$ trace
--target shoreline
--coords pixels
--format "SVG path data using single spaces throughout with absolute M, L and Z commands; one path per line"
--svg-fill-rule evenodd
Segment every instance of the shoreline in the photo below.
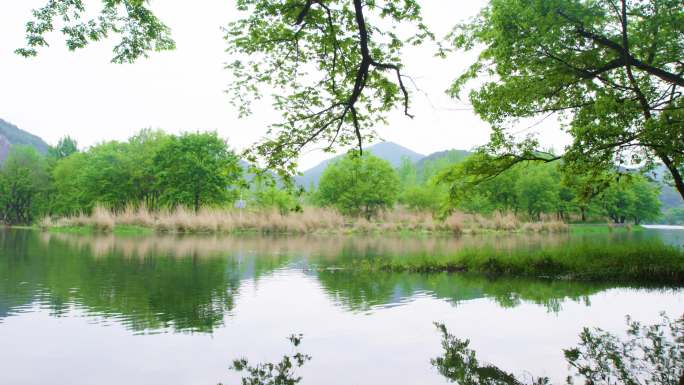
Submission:
M 255 228 L 235 228 L 227 230 L 209 229 L 162 229 L 152 226 L 128 225 L 115 225 L 111 227 L 100 227 L 93 225 L 59 226 L 12 226 L 8 228 L 21 229 L 34 229 L 49 232 L 78 233 L 87 234 L 137 234 L 141 235 L 164 234 L 189 235 L 193 234 L 202 235 L 297 235 L 387 235 L 446 236 L 477 235 L 514 235 L 537 234 L 599 234 L 617 232 L 639 232 L 649 227 L 635 226 L 613 226 L 609 224 L 565 224 L 565 227 L 560 227 L 554 223 L 552 228 L 547 228 L 544 223 L 531 222 L 529 228 L 501 229 L 477 228 L 463 228 L 456 232 L 445 229 L 432 229 L 403 227 L 399 224 L 379 224 L 375 226 L 367 226 L 360 228 L 353 225 L 330 229 L 313 229 L 304 231 Z

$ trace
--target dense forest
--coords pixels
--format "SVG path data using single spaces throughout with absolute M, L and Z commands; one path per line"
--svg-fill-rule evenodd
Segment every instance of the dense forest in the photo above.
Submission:
M 245 162 L 215 133 L 186 133 L 177 135 L 146 129 L 126 140 L 104 142 L 81 151 L 73 138 L 65 137 L 43 155 L 32 146 L 13 145 L 0 171 L 0 218 L 6 224 L 32 224 L 44 217 L 66 217 L 90 212 L 98 205 L 117 213 L 133 206 L 155 211 L 183 207 L 196 212 L 205 207 L 233 209 L 239 199 L 250 210 L 276 210 L 283 214 L 312 206 L 333 207 L 345 216 L 371 218 L 398 205 L 414 212 L 431 213 L 436 219 L 455 211 L 488 215 L 495 213 L 510 213 L 535 221 L 551 218 L 564 221 L 606 221 L 637 224 L 658 220 L 661 216 L 658 185 L 636 171 L 616 170 L 602 176 L 601 183 L 567 172 L 560 163 L 520 162 L 494 178 L 479 180 L 474 170 L 489 161 L 482 154 L 453 150 L 434 154 L 416 161 L 404 156 L 397 168 L 369 152 L 361 155 L 353 151 L 328 163 L 317 186 L 312 184 L 306 189 L 289 181 L 280 180 L 270 173 L 251 173 Z M 681 212 L 675 209 L 668 213 L 676 222 Z

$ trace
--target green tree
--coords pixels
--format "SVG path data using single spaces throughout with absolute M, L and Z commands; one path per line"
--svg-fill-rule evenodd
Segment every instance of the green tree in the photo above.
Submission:
M 130 199 L 132 203 L 136 205 L 141 204 L 154 211 L 160 207 L 160 190 L 159 179 L 155 164 L 156 157 L 170 139 L 170 136 L 159 130 L 143 129 L 137 134 L 130 138 L 127 143 L 127 152 L 134 166 L 131 171 L 132 184 L 136 186 Z
M 87 155 L 87 163 L 82 171 L 83 190 L 88 201 L 100 203 L 114 210 L 122 210 L 131 202 L 138 188 L 133 182 L 132 176 L 135 168 L 139 167 L 130 156 L 127 144 L 115 141 L 100 144 L 90 149 Z
M 559 195 L 558 184 L 547 171 L 546 168 L 538 167 L 530 167 L 523 170 L 519 178 L 516 183 L 516 189 L 521 209 L 525 210 L 531 218 L 541 219 L 541 214 L 555 211 L 558 205 Z
M 475 20 L 456 29 L 452 39 L 457 49 L 482 49 L 478 59 L 467 72 L 456 80 L 449 92 L 457 97 L 468 81 L 484 74 L 489 79 L 470 93 L 470 99 L 476 112 L 495 129 L 486 150 L 500 160 L 498 165 L 505 168 L 516 162 L 532 159 L 548 161 L 563 158 L 565 167 L 575 167 L 584 171 L 613 169 L 615 164 L 622 165 L 663 163 L 667 167 L 680 194 L 684 197 L 684 131 L 682 124 L 684 113 L 681 89 L 684 85 L 682 73 L 684 58 L 684 9 L 677 0 L 618 1 L 552 0 L 512 1 L 506 0 L 492 0 Z M 539 153 L 537 142 L 533 137 L 518 143 L 507 130 L 509 124 L 521 118 L 532 118 L 556 114 L 574 141 L 562 156 Z
M 661 215 L 661 204 L 659 198 L 659 187 L 642 176 L 638 176 L 632 183 L 631 188 L 636 197 L 631 210 L 630 215 L 636 225 L 640 224 L 647 221 L 656 221 Z
M 238 162 L 238 157 L 228 149 L 227 144 L 214 133 L 186 133 L 178 137 L 173 136 L 160 148 L 155 159 L 155 167 L 157 172 L 161 202 L 169 206 L 175 206 L 182 205 L 193 208 L 196 212 L 204 205 L 218 205 L 223 204 L 235 198 L 235 190 L 228 190 L 238 184 L 241 178 L 242 170 Z
M 77 141 L 69 136 L 65 136 L 59 140 L 56 146 L 50 146 L 48 150 L 48 155 L 53 158 L 58 160 L 65 158 L 74 153 L 78 152 L 78 148 Z
M 447 201 L 448 193 L 446 189 L 433 183 L 427 183 L 422 185 L 415 185 L 404 189 L 399 197 L 399 202 L 406 206 L 410 209 L 416 211 L 429 211 L 437 214 L 441 209 L 444 203 Z
M 89 164 L 89 157 L 87 153 L 82 152 L 73 154 L 57 162 L 52 172 L 52 178 L 54 182 L 54 197 L 52 205 L 52 213 L 60 215 L 70 215 L 82 212 L 89 212 L 94 204 L 93 198 L 85 187 L 88 182 L 85 176 L 85 171 Z
M 399 167 L 398 166 L 397 171 L 402 189 L 406 189 L 415 186 L 418 182 L 418 178 L 416 165 L 407 157 L 403 156 L 401 159 Z
M 0 220 L 5 223 L 12 224 L 31 224 L 44 208 L 46 202 L 44 194 L 49 182 L 45 159 L 31 146 L 13 146 L 10 151 L 0 171 Z
M 437 182 L 447 186 L 449 190 L 450 209 L 461 209 L 468 212 L 476 212 L 487 213 L 497 210 L 501 212 L 510 211 L 517 212 L 521 206 L 519 195 L 519 186 L 518 181 L 521 176 L 520 168 L 527 165 L 518 165 L 502 171 L 495 175 L 480 180 L 478 170 L 489 163 L 490 159 L 485 153 L 475 153 L 461 162 L 445 168 L 436 176 Z
M 618 179 L 601 193 L 598 199 L 601 202 L 605 215 L 612 219 L 614 223 L 625 223 L 628 219 L 632 219 L 637 225 L 644 221 L 655 220 L 660 216 L 660 202 L 658 197 L 659 191 L 658 187 L 642 176 L 638 175 L 631 175 L 626 177 Z
M 330 164 L 324 171 L 319 182 L 318 195 L 318 200 L 321 204 L 334 206 L 344 214 L 357 216 L 361 215 L 369 219 L 380 210 L 392 207 L 398 198 L 399 190 L 399 178 L 396 172 L 388 162 L 370 154 L 360 155 L 356 152 L 351 152 L 339 160 Z
M 291 211 L 301 211 L 302 209 L 300 202 L 300 198 L 304 193 L 303 189 L 295 187 L 289 184 L 279 186 L 274 175 L 269 173 L 257 173 L 252 181 L 252 188 L 251 195 L 255 206 L 262 209 L 277 209 L 281 214 L 285 214 Z

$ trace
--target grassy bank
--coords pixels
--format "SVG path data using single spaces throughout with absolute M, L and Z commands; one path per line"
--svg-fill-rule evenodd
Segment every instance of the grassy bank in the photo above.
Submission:
M 82 225 L 80 226 L 60 226 L 44 227 L 47 231 L 57 233 L 91 234 L 101 232 L 103 230 L 92 225 Z M 107 231 L 114 234 L 127 235 L 140 235 L 153 234 L 155 233 L 154 229 L 146 227 L 130 225 L 115 225 Z
M 573 223 L 569 227 L 571 234 L 604 234 L 616 232 L 622 232 L 641 231 L 644 229 L 639 226 L 633 226 L 629 224 L 623 225 L 616 225 L 611 223 L 603 224 L 595 223 L 591 224 Z
M 684 285 L 684 250 L 654 241 L 625 244 L 594 244 L 567 245 L 535 250 L 499 250 L 491 248 L 480 248 L 464 249 L 451 256 L 438 256 L 424 255 L 408 257 L 368 258 L 348 261 L 343 268 L 364 271 L 456 272 L 533 277 L 541 277 L 598 281 L 646 282 Z
M 97 206 L 90 215 L 81 215 L 59 219 L 45 218 L 38 224 L 41 228 L 56 231 L 63 229 L 89 228 L 89 231 L 110 232 L 119 229 L 143 229 L 163 233 L 232 233 L 251 232 L 271 234 L 352 233 L 444 233 L 453 234 L 499 232 L 567 232 L 569 228 L 566 224 L 553 220 L 546 220 L 538 222 L 527 222 L 512 214 L 493 214 L 488 216 L 459 213 L 455 213 L 443 220 L 436 219 L 429 213 L 418 213 L 397 209 L 383 213 L 371 220 L 345 217 L 333 210 L 313 207 L 308 207 L 302 212 L 281 213 L 277 211 L 243 211 L 220 209 L 202 209 L 197 213 L 181 208 L 170 211 L 153 212 L 142 209 L 128 209 L 122 212 L 115 213 Z

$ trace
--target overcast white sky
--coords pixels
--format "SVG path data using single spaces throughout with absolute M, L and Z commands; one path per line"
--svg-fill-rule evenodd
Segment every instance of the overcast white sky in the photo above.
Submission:
M 30 19 L 32 9 L 45 4 L 47 0 L 0 0 L 0 117 L 53 143 L 66 134 L 76 138 L 81 146 L 88 146 L 101 141 L 114 139 L 123 140 L 144 127 L 160 128 L 169 132 L 216 130 L 237 150 L 243 149 L 262 137 L 269 123 L 279 121 L 266 102 L 254 107 L 254 117 L 239 120 L 224 91 L 230 79 L 228 71 L 222 68 L 229 60 L 220 28 L 237 16 L 232 0 L 204 0 L 198 1 L 152 0 L 152 8 L 171 29 L 178 48 L 174 51 L 151 54 L 150 58 L 123 65 L 110 64 L 112 53 L 110 44 L 94 44 L 83 50 L 68 53 L 59 34 L 50 36 L 51 47 L 42 50 L 37 58 L 23 59 L 12 52 L 24 43 L 24 23 Z M 456 55 L 448 60 L 434 58 L 432 49 L 410 48 L 405 55 L 405 72 L 414 78 L 422 92 L 413 92 L 412 111 L 417 118 L 410 120 L 398 112 L 392 115 L 388 126 L 377 128 L 382 137 L 424 154 L 451 148 L 469 149 L 487 142 L 489 127 L 463 104 L 446 96 L 444 91 L 450 83 L 472 60 L 472 55 Z M 423 4 L 426 21 L 440 37 L 455 24 L 476 14 L 486 1 L 480 0 L 424 0 Z M 568 138 L 559 131 L 553 118 L 533 128 L 541 132 L 542 144 L 561 150 Z M 302 155 L 299 169 L 305 169 L 330 156 L 314 150 Z M 86 4 L 99 9 L 99 0 L 87 0 Z M 536 121 L 522 123 L 515 129 L 525 129 Z

